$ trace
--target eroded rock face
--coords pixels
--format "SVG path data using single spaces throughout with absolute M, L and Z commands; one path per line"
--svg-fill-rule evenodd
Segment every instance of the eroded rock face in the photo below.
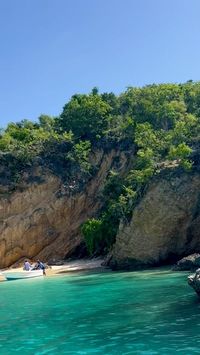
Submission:
M 174 271 L 193 271 L 200 267 L 200 254 L 198 253 L 194 253 L 179 260 L 173 268 Z
M 13 193 L 6 195 L 5 190 L 0 199 L 0 268 L 9 266 L 24 257 L 31 258 L 40 258 L 45 261 L 52 259 L 61 259 L 74 250 L 80 243 L 82 239 L 80 231 L 81 224 L 88 218 L 95 215 L 101 206 L 101 201 L 99 198 L 99 194 L 103 187 L 106 178 L 117 155 L 121 173 L 125 170 L 128 163 L 125 153 L 113 150 L 106 154 L 101 150 L 92 158 L 96 160 L 97 173 L 87 184 L 83 192 L 74 193 L 70 193 L 59 178 L 40 168 L 36 175 L 34 180 L 40 180 L 40 183 L 35 182 L 23 187 L 22 191 L 17 191 Z
M 183 173 L 179 176 L 172 174 L 155 179 L 150 185 L 141 201 L 133 212 L 132 218 L 129 224 L 121 224 L 119 230 L 114 247 L 109 257 L 108 264 L 114 269 L 134 269 L 147 266 L 159 265 L 164 262 L 171 261 L 176 258 L 196 252 L 200 252 L 200 174 L 197 172 L 191 174 Z

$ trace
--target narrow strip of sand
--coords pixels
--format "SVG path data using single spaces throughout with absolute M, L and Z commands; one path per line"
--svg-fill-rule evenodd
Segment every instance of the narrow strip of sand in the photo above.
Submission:
M 53 265 L 46 269 L 46 276 L 50 276 L 62 274 L 70 272 L 81 271 L 91 270 L 95 269 L 102 268 L 103 259 L 95 258 L 97 259 L 83 259 L 71 261 L 67 261 L 62 265 Z M 14 268 L 10 267 L 12 268 L 7 269 L 7 271 L 14 271 L 18 272 L 23 270 L 23 268 L 22 267 L 18 268 Z M 5 279 L 1 274 L 0 277 L 0 281 L 5 281 Z

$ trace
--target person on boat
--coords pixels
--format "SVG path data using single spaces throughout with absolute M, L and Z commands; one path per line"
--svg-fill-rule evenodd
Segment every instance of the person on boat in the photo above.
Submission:
M 26 271 L 30 271 L 32 268 L 32 267 L 28 260 L 25 260 L 23 269 Z

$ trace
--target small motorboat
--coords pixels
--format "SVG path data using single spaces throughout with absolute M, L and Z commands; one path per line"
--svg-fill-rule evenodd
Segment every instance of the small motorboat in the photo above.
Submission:
M 27 279 L 30 278 L 39 277 L 43 276 L 43 270 L 31 270 L 29 271 L 5 271 L 1 273 L 7 280 Z

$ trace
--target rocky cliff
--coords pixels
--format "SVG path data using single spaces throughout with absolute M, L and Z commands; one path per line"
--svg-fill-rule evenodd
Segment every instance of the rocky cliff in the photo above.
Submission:
M 32 182 L 28 181 L 23 177 L 19 187 L 13 192 L 9 191 L 9 187 L 0 186 L 0 268 L 6 267 L 14 263 L 24 257 L 29 258 L 40 258 L 45 261 L 52 259 L 56 259 L 63 258 L 70 254 L 81 243 L 82 239 L 80 228 L 81 224 L 90 217 L 95 215 L 101 207 L 101 200 L 99 196 L 104 184 L 106 177 L 117 161 L 118 169 L 122 174 L 126 169 L 129 162 L 125 153 L 113 149 L 106 153 L 102 150 L 97 151 L 91 158 L 95 164 L 97 173 L 87 182 L 82 191 L 76 192 L 73 191 L 73 186 L 65 186 L 60 178 L 40 166 L 32 172 Z
M 116 168 L 121 175 L 125 174 L 130 167 L 130 163 L 133 152 L 116 149 L 108 151 L 98 150 L 90 157 L 96 171 L 78 191 L 73 185 L 65 185 L 60 177 L 40 165 L 32 170 L 31 177 L 24 175 L 15 191 L 9 190 L 9 186 L 0 186 L 0 268 L 9 266 L 23 258 L 40 258 L 46 261 L 63 258 L 71 255 L 82 242 L 80 227 L 84 221 L 91 217 L 96 216 L 102 207 L 101 193 L 110 170 Z M 133 211 L 131 220 L 125 223 L 121 222 L 114 247 L 109 255 L 107 264 L 114 269 L 134 269 L 142 267 L 158 265 L 174 261 L 183 256 L 195 252 L 200 252 L 200 172 L 197 168 L 187 174 L 180 170 L 168 169 L 152 179 L 139 202 Z
M 109 256 L 108 264 L 115 269 L 133 269 L 146 266 L 157 265 L 168 261 L 170 262 L 181 256 L 191 254 L 189 253 L 200 251 L 200 174 L 196 169 L 196 172 L 190 173 L 183 173 L 178 172 L 161 174 L 161 176 L 156 178 L 151 182 L 140 202 L 134 210 L 132 216 L 130 223 L 123 224 L 121 223 L 114 247 Z

